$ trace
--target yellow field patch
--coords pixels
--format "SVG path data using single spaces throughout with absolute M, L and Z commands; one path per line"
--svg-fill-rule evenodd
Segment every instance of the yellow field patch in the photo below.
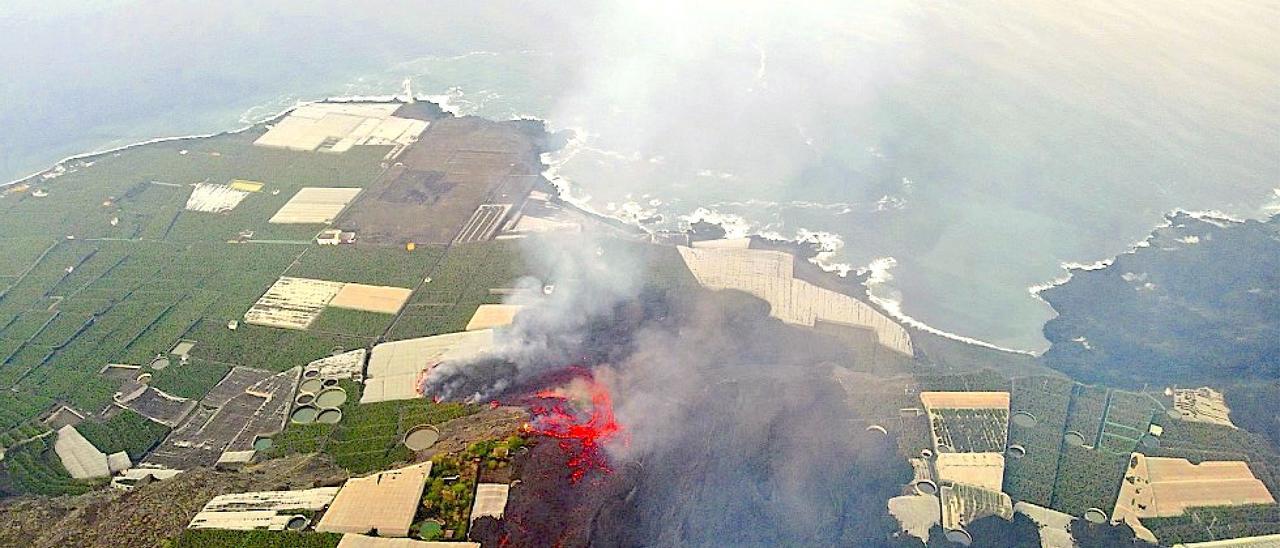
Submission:
M 233 189 L 248 192 L 259 192 L 264 185 L 263 183 L 249 180 L 235 179 L 228 185 Z
M 347 283 L 341 289 L 329 303 L 330 306 L 348 309 L 378 313 L 391 314 L 398 313 L 413 291 L 404 288 Z

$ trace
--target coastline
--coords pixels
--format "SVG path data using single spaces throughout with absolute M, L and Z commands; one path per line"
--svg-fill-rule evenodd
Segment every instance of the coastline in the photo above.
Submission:
M 889 271 L 897 263 L 892 257 L 881 257 L 864 266 L 836 262 L 831 259 L 845 244 L 838 234 L 800 229 L 793 238 L 771 230 L 751 230 L 744 218 L 700 207 L 680 218 L 712 223 L 737 236 L 753 236 L 796 245 L 808 246 L 815 251 L 804 259 L 826 272 L 845 279 L 851 273 L 865 277 L 861 284 L 864 289 L 863 298 L 897 321 L 908 327 L 959 342 L 998 351 L 1033 356 L 1042 355 L 1048 348 L 1039 351 L 1004 347 L 990 342 L 937 328 L 913 317 L 903 310 L 903 300 L 874 295 L 874 288 L 893 279 Z M 402 93 L 391 94 L 337 96 L 311 100 L 300 100 L 271 114 L 252 118 L 243 115 L 239 121 L 245 125 L 232 129 L 207 133 L 153 138 L 110 148 L 71 155 L 54 163 L 49 167 L 1 184 L 0 189 L 33 181 L 38 178 L 53 179 L 68 169 L 73 162 L 91 162 L 95 158 L 153 144 L 203 139 L 243 132 L 281 117 L 302 106 L 326 102 L 407 102 L 411 100 L 432 102 L 451 115 L 463 116 L 461 106 L 453 103 L 450 94 L 415 94 L 411 97 Z M 589 132 L 580 127 L 552 128 L 550 122 L 538 116 L 520 115 L 509 118 L 513 120 L 536 120 L 547 124 L 549 133 L 571 132 L 561 149 L 540 154 L 545 169 L 540 173 L 564 203 L 599 219 L 619 223 L 652 235 L 652 231 L 639 222 L 627 220 L 600 210 L 592 205 L 590 195 L 575 194 L 573 182 L 561 174 L 564 165 L 589 147 Z M 1118 257 L 1148 246 L 1158 230 L 1171 226 L 1174 216 L 1184 214 L 1201 221 L 1223 226 L 1227 223 L 1241 223 L 1245 220 L 1217 210 L 1192 210 L 1176 208 L 1163 214 L 1163 221 L 1153 226 L 1144 238 L 1128 245 L 1123 252 L 1090 263 L 1064 262 L 1059 265 L 1064 272 L 1048 281 L 1027 287 L 1027 293 L 1051 310 L 1054 318 L 1058 313 L 1039 293 L 1070 282 L 1074 272 L 1108 268 Z

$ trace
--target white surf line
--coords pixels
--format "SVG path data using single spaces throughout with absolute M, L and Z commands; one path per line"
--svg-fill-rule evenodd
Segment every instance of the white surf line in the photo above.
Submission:
M 1130 244 L 1126 249 L 1115 255 L 1089 263 L 1065 262 L 1059 264 L 1065 273 L 1045 283 L 1033 285 L 1027 288 L 1032 297 L 1048 306 L 1053 310 L 1051 305 L 1039 294 L 1043 291 L 1066 284 L 1074 277 L 1074 272 L 1100 270 L 1111 266 L 1120 256 L 1136 254 L 1139 249 L 1149 247 L 1157 232 L 1172 226 L 1174 217 L 1184 214 L 1194 219 L 1222 228 L 1234 224 L 1244 223 L 1245 220 L 1217 210 L 1189 210 L 1181 208 L 1176 208 L 1165 213 L 1161 222 L 1152 227 L 1144 238 Z M 1053 317 L 1057 316 L 1056 309 Z
M 902 309 L 902 301 L 884 298 L 873 295 L 873 287 L 892 281 L 892 275 L 889 271 L 897 264 L 893 257 L 884 257 L 874 260 L 868 265 L 857 270 L 858 274 L 869 274 L 863 285 L 866 289 L 866 297 L 896 320 L 910 327 L 952 340 L 972 345 L 999 351 L 1032 356 L 1040 356 L 1037 352 L 1006 347 L 978 339 L 946 331 L 932 326 L 905 313 Z
M 230 135 L 247 131 L 261 124 L 280 117 L 306 105 L 320 103 L 391 102 L 407 100 L 404 95 L 396 94 L 366 95 L 336 96 L 313 100 L 298 100 L 295 104 L 270 115 L 262 117 L 257 121 L 234 129 L 218 131 L 208 133 L 154 138 L 106 149 L 75 154 L 55 162 L 49 167 L 19 178 L 0 184 L 0 189 L 19 184 L 54 171 L 68 163 L 89 158 L 126 151 L 138 147 L 160 143 L 204 139 L 224 135 Z M 448 104 L 449 95 L 415 95 L 414 100 L 424 100 L 437 104 L 444 111 L 457 116 L 456 106 Z

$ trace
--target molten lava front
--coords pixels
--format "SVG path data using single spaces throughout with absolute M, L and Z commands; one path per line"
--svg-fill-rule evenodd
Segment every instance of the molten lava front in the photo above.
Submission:
M 571 381 L 565 388 L 539 391 L 528 407 L 532 415 L 532 421 L 524 426 L 527 431 L 557 439 L 559 445 L 570 457 L 567 463 L 571 471 L 570 480 L 576 483 L 592 470 L 611 471 L 603 445 L 616 439 L 626 440 L 622 427 L 615 418 L 611 397 L 606 386 L 588 374 Z

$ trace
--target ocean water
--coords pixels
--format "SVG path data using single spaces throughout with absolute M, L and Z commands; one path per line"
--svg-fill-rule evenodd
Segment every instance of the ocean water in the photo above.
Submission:
M 0 92 L 0 172 L 7 179 L 36 171 L 67 155 L 159 136 L 214 132 L 263 118 L 304 99 L 397 93 L 407 77 L 416 93 L 440 98 L 460 113 L 505 118 L 534 115 L 577 135 L 569 147 L 550 158 L 563 191 L 593 209 L 661 228 L 710 219 L 736 232 L 812 241 L 825 249 L 818 261 L 834 271 L 867 274 L 872 297 L 901 316 L 946 333 L 1007 348 L 1041 352 L 1047 345 L 1040 328 L 1054 313 L 1030 289 L 1064 279 L 1064 264 L 1089 263 L 1123 252 L 1176 207 L 1254 218 L 1276 206 L 1280 184 L 1280 39 L 1280 5 L 1274 2 L 1120 2 L 1072 3 L 875 1 L 814 4 L 804 10 L 753 3 L 530 3 L 284 2 L 267 7 L 241 0 L 194 8 L 172 0 L 116 0 L 85 5 L 69 3 L 48 15 L 20 2 L 0 12 Z

